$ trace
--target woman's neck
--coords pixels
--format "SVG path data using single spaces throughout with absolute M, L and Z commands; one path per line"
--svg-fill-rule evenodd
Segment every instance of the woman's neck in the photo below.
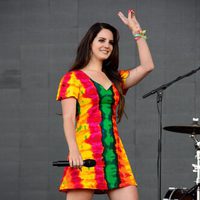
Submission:
M 102 61 L 93 60 L 91 59 L 88 64 L 84 67 L 85 70 L 100 71 L 102 71 Z

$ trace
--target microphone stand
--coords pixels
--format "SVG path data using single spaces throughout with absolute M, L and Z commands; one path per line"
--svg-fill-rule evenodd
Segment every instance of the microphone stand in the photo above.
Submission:
M 158 200 L 161 200 L 161 189 L 162 179 L 161 175 L 162 165 L 162 115 L 163 117 L 162 111 L 162 107 L 163 91 L 169 87 L 171 85 L 176 82 L 189 76 L 190 76 L 195 73 L 199 70 L 200 70 L 200 67 L 196 68 L 198 69 L 195 69 L 184 75 L 180 76 L 173 80 L 160 86 L 157 88 L 152 90 L 144 95 L 143 94 L 143 98 L 146 98 L 156 93 L 157 93 L 157 104 L 159 119 L 159 128 L 158 145 L 158 152 L 157 167 L 158 185 Z

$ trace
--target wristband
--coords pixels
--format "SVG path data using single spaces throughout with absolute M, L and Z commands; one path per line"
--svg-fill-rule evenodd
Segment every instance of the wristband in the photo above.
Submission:
M 137 33 L 132 35 L 134 36 L 134 38 L 136 41 L 141 38 L 145 39 L 146 41 L 147 37 L 146 34 L 146 30 L 141 30 Z

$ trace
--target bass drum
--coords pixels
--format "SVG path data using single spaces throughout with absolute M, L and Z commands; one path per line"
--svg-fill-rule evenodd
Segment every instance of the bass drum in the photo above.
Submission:
M 186 194 L 188 190 L 184 188 L 182 189 L 173 188 L 169 188 L 169 189 L 166 194 L 163 200 L 196 200 L 196 194 L 192 193 L 194 194 Z

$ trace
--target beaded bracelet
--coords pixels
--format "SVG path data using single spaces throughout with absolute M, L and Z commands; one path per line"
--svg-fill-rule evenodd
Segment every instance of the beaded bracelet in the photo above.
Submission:
M 140 30 L 139 32 L 133 35 L 135 40 L 137 41 L 138 39 L 142 38 L 146 40 L 147 38 L 146 34 L 146 30 Z

